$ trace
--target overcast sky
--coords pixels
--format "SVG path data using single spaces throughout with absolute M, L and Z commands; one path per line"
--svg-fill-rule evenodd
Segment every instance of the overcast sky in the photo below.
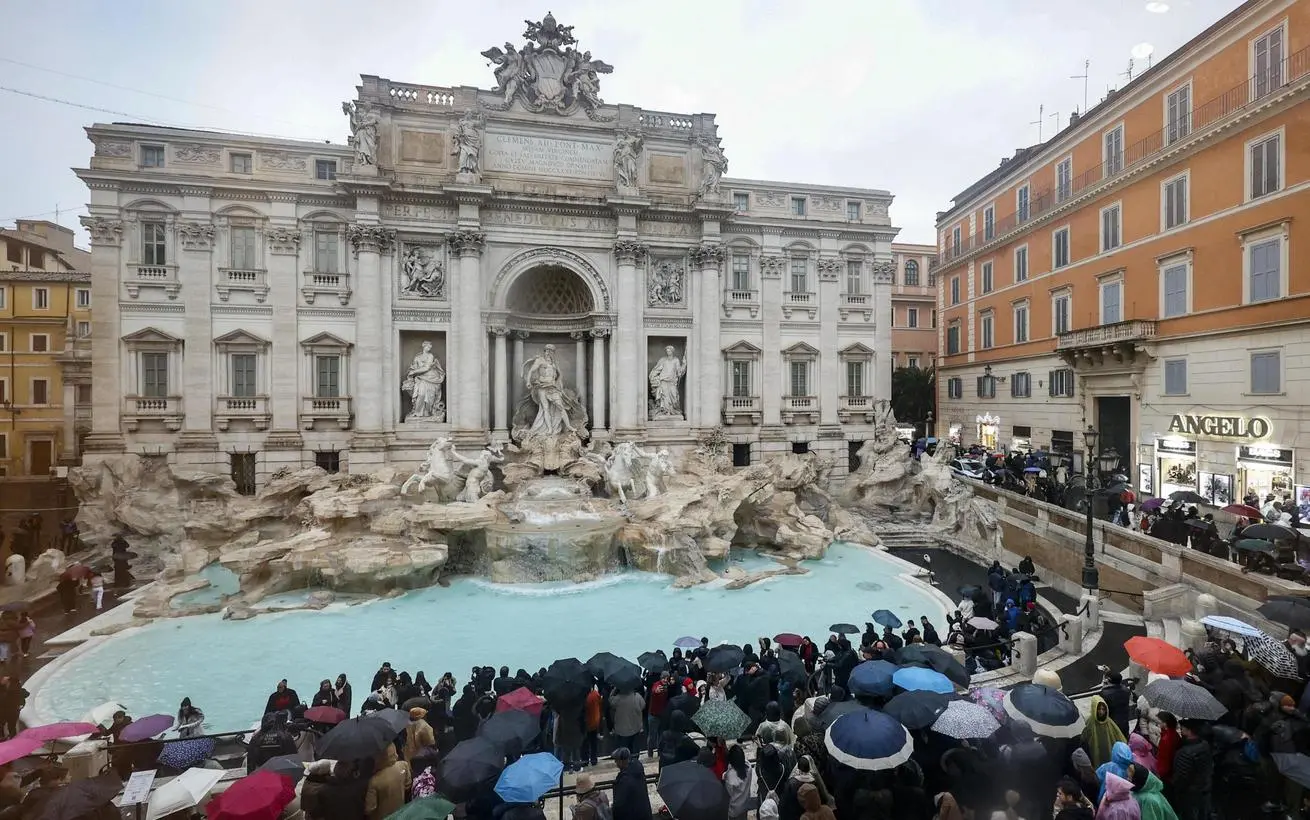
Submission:
M 616 67 L 600 80 L 603 99 L 672 113 L 715 112 L 732 176 L 889 189 L 897 197 L 891 213 L 903 241 L 932 243 L 936 211 L 1015 149 L 1038 141 L 1038 105 L 1045 105 L 1044 138 L 1083 104 L 1083 60 L 1090 59 L 1090 103 L 1124 82 L 1133 47 L 1149 42 L 1159 60 L 1239 4 L 1233 0 L 880 0 L 773 2 L 742 0 L 597 1 L 301 0 L 54 0 L 42 4 L 6 0 L 0 87 L 65 101 L 53 102 L 0 89 L 0 226 L 20 217 L 55 218 L 73 227 L 88 195 L 69 167 L 85 166 L 92 149 L 81 128 L 93 122 L 125 120 L 344 142 L 347 125 L 339 103 L 353 98 L 360 73 L 431 85 L 495 85 L 481 50 L 509 41 L 520 44 L 524 18 L 538 20 L 551 8 L 561 24 L 573 25 L 581 46 Z

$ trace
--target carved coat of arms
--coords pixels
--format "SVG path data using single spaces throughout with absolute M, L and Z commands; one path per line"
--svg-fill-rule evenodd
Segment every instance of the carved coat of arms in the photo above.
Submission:
M 582 108 L 593 119 L 598 119 L 597 110 L 604 104 L 599 95 L 599 74 L 612 73 L 613 66 L 592 58 L 591 53 L 572 48 L 577 42 L 572 33 L 572 26 L 561 26 L 549 12 L 541 22 L 526 21 L 527 28 L 523 36 L 529 42 L 520 49 L 506 41 L 504 48 L 494 47 L 480 53 L 496 66 L 494 74 L 498 84 L 496 90 L 502 97 L 502 103 L 487 105 L 494 110 L 508 110 L 516 99 L 529 111 L 570 115 Z

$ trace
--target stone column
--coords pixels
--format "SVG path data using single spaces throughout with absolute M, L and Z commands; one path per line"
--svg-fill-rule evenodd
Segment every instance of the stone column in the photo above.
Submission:
M 591 421 L 593 431 L 606 429 L 605 417 L 606 405 L 606 386 L 610 383 L 606 378 L 606 346 L 605 339 L 609 332 L 607 328 L 597 328 L 590 331 L 593 338 L 592 348 L 593 356 L 592 374 L 593 380 Z
M 696 406 L 688 409 L 687 418 L 697 427 L 712 428 L 720 424 L 722 396 L 724 392 L 720 338 L 721 301 L 723 297 L 720 281 L 720 269 L 725 253 L 722 245 L 706 243 L 692 250 L 692 261 L 700 273 L 698 285 L 699 304 L 696 313 L 698 351 L 694 376 L 697 386 L 693 394 L 697 397 Z M 639 395 L 646 395 L 643 389 Z
M 525 361 L 525 341 L 530 335 L 525 331 L 513 331 L 513 371 L 507 375 L 509 382 L 509 394 L 511 407 L 517 407 L 517 397 L 522 389 L 521 382 L 523 368 Z
M 494 422 L 493 438 L 504 441 L 508 436 L 508 413 L 509 401 L 508 394 L 511 375 L 508 371 L 508 349 L 507 338 L 509 330 L 500 326 L 491 329 L 494 339 L 494 368 L 493 372 Z M 516 343 L 516 348 L 521 343 Z
M 645 259 L 647 246 L 632 239 L 618 239 L 612 247 L 617 265 L 616 288 L 616 302 L 618 314 L 618 323 L 615 334 L 615 370 L 612 380 L 615 394 L 613 428 L 627 432 L 634 431 L 639 425 L 641 403 L 645 394 L 645 378 L 642 366 L 642 343 L 644 304 L 644 290 L 639 263 Z M 596 386 L 608 387 L 598 382 Z
M 447 365 L 448 405 L 452 426 L 456 432 L 482 432 L 485 428 L 482 411 L 481 386 L 485 381 L 482 369 L 484 336 L 481 331 L 481 285 L 480 262 L 485 243 L 485 234 L 477 230 L 463 229 L 449 235 L 446 240 L 458 260 L 458 269 L 450 279 L 452 315 L 451 324 L 453 338 L 447 344 Z
M 763 255 L 760 259 L 761 316 L 764 329 L 761 350 L 761 361 L 755 364 L 754 385 L 761 401 L 763 425 L 781 434 L 781 401 L 784 388 L 780 328 L 782 319 L 783 277 L 788 260 L 782 255 Z
M 356 302 L 356 324 L 358 336 L 352 353 L 353 379 L 350 383 L 356 438 L 379 437 L 383 432 L 383 392 L 392 388 L 382 383 L 383 361 L 382 278 L 381 254 L 389 253 L 394 242 L 395 231 L 375 224 L 354 224 L 349 227 L 348 234 L 357 262 L 357 285 L 352 288 Z M 352 471 L 359 460 L 352 452 Z M 367 465 L 375 462 L 367 459 Z
M 838 280 L 843 266 L 842 260 L 835 258 L 822 258 L 817 263 L 819 282 L 818 288 L 820 329 L 818 346 L 820 353 L 816 385 L 810 390 L 818 398 L 820 406 L 820 425 L 838 425 L 839 397 L 842 391 L 838 338 L 840 285 Z
M 124 389 L 120 339 L 122 335 L 119 307 L 122 270 L 120 247 L 124 225 L 117 219 L 92 216 L 82 218 L 82 224 L 89 231 L 91 241 L 92 335 L 92 429 L 84 444 L 86 454 L 123 452 L 124 447 L 120 419 Z
M 586 340 L 590 334 L 586 331 L 575 331 L 570 333 L 570 337 L 575 340 L 575 389 L 581 402 L 585 403 L 587 394 L 586 361 Z M 600 385 L 599 381 L 593 388 L 594 389 Z

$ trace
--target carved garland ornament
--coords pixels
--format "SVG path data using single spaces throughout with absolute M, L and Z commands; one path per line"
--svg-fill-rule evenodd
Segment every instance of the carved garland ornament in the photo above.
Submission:
M 378 225 L 366 225 L 354 224 L 347 227 L 347 237 L 356 256 L 363 252 L 388 253 L 393 246 L 396 234 L 396 230 Z
M 81 217 L 81 223 L 88 231 L 93 245 L 117 245 L 121 242 L 123 230 L 123 223 L 118 220 L 113 220 L 101 217 Z
M 479 256 L 485 247 L 486 237 L 485 233 L 479 231 L 466 229 L 454 232 L 447 237 L 447 242 L 452 251 L 458 256 Z
M 106 140 L 94 140 L 95 148 L 95 155 L 100 156 L 116 158 L 124 158 L 132 156 L 132 147 L 131 143 Z
M 817 265 L 820 281 L 836 281 L 843 267 L 843 263 L 840 259 L 832 258 L 825 258 L 818 260 Z
M 281 226 L 274 226 L 266 229 L 264 233 L 269 252 L 275 254 L 288 255 L 298 253 L 299 247 L 302 240 L 301 232 L 296 228 Z
M 215 228 L 212 224 L 195 222 L 179 222 L 176 227 L 177 233 L 183 249 L 195 251 L 207 251 L 212 248 L 215 236 Z
M 784 257 L 775 255 L 760 256 L 760 263 L 761 277 L 765 279 L 777 279 L 781 277 L 788 261 Z
M 219 161 L 221 153 L 219 147 L 195 144 L 182 144 L 174 147 L 174 159 L 179 162 L 202 164 L 213 164 Z
M 633 264 L 645 257 L 649 248 L 644 244 L 637 241 L 624 239 L 616 241 L 613 246 L 613 253 L 620 264 L 626 263 Z

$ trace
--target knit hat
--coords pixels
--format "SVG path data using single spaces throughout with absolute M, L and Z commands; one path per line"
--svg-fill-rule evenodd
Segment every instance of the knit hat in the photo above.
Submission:
M 1289 709 L 1293 709 L 1297 706 L 1295 700 L 1289 695 L 1284 695 L 1279 702 L 1280 707 Z

